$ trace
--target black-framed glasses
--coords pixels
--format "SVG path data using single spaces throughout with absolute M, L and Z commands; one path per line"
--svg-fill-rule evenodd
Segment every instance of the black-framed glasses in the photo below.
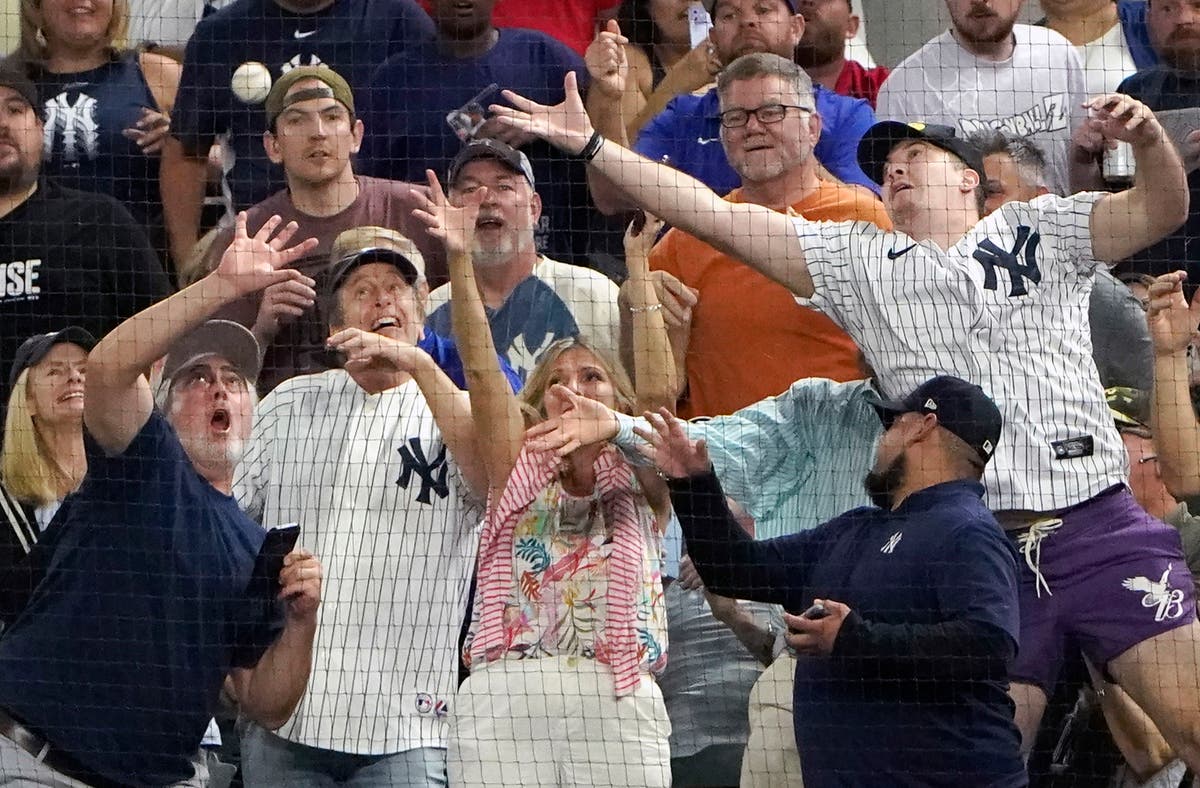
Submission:
M 719 113 L 718 118 L 722 126 L 726 128 L 739 128 L 747 125 L 752 114 L 761 124 L 773 124 L 782 121 L 786 116 L 788 110 L 792 109 L 807 112 L 812 112 L 811 108 L 798 105 L 785 105 L 777 103 L 768 103 L 753 109 L 735 108 Z

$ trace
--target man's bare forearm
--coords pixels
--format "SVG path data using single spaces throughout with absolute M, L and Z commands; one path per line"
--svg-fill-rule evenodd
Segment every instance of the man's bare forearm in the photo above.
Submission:
M 1200 493 L 1200 424 L 1197 420 L 1191 401 L 1186 350 L 1174 353 L 1156 356 L 1154 364 L 1154 381 L 1152 411 L 1152 425 L 1162 478 L 1170 493 L 1177 498 L 1190 497 Z
M 287 723 L 306 690 L 312 663 L 312 648 L 316 630 L 316 617 L 288 623 L 279 637 L 266 651 L 254 668 L 234 670 L 232 677 L 240 713 L 272 731 Z
M 182 265 L 199 237 L 200 221 L 205 193 L 208 161 L 207 157 L 201 158 L 188 155 L 178 140 L 168 137 L 164 144 L 160 169 L 160 187 L 164 210 L 164 216 L 172 256 L 177 267 Z

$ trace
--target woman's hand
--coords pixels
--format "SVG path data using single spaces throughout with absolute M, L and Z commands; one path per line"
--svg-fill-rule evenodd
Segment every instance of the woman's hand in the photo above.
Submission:
M 429 234 L 443 242 L 448 257 L 452 260 L 457 256 L 469 256 L 474 240 L 474 232 L 480 206 L 487 196 L 487 188 L 482 186 L 464 195 L 461 205 L 456 206 L 449 202 L 435 173 L 427 169 L 428 193 L 416 195 L 419 207 L 413 211 L 413 216 L 427 227 Z
M 657 414 L 648 412 L 644 416 L 650 423 L 652 430 L 635 428 L 634 432 L 647 444 L 636 447 L 643 456 L 652 461 L 662 474 L 670 478 L 677 479 L 705 474 L 712 468 L 704 439 L 690 440 L 683 428 L 683 422 L 671 414 L 669 410 L 662 408 Z
M 138 145 L 142 153 L 148 155 L 158 155 L 161 151 L 170 129 L 170 119 L 168 115 L 157 110 L 143 107 L 141 117 L 133 126 L 122 131 L 124 137 L 133 141 Z
M 629 64 L 625 48 L 629 41 L 622 33 L 616 20 L 609 20 L 605 30 L 598 32 L 595 39 L 589 44 L 585 54 L 585 60 L 592 83 L 592 89 L 598 89 L 608 97 L 618 100 L 626 89 L 629 75 Z
M 624 245 L 627 270 L 630 276 L 648 277 L 650 272 L 649 267 L 649 256 L 664 225 L 663 221 L 652 215 L 639 210 L 637 211 L 624 236 Z

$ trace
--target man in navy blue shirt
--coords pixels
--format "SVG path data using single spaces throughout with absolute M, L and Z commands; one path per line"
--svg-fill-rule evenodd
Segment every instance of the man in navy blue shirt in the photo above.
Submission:
M 563 77 L 569 70 L 586 79 L 583 60 L 567 46 L 540 31 L 496 28 L 492 20 L 492 2 L 473 2 L 469 7 L 452 0 L 433 0 L 430 5 L 437 38 L 410 47 L 388 59 L 372 76 L 361 105 L 365 129 L 361 160 L 363 172 L 376 177 L 423 183 L 427 168 L 443 173 L 464 145 L 474 139 L 494 138 L 524 152 L 530 160 L 545 206 L 535 231 L 538 251 L 569 262 L 581 262 L 588 248 L 592 213 L 584 167 L 544 142 L 487 119 L 486 105 L 505 102 L 499 92 L 505 88 L 550 104 L 563 100 Z
M 271 165 L 263 149 L 262 136 L 266 128 L 262 105 L 272 81 L 298 66 L 328 65 L 342 75 L 350 85 L 365 86 L 372 71 L 388 57 L 432 36 L 432 22 L 413 0 L 239 0 L 200 21 L 188 43 L 169 138 L 162 155 L 161 187 L 166 221 L 175 263 L 183 262 L 198 237 L 209 149 L 219 136 L 227 133 L 235 162 L 227 177 L 234 210 L 244 210 L 286 186 L 281 167 Z M 261 73 L 255 66 L 265 67 L 268 79 L 259 93 L 249 92 L 238 98 L 230 84 L 236 70 L 243 65 Z
M 120 324 L 92 351 L 85 394 L 88 472 L 79 490 L 67 498 L 43 540 L 46 571 L 27 606 L 0 641 L 0 777 L 23 784 L 60 785 L 69 777 L 92 786 L 162 786 L 193 778 L 192 763 L 223 686 L 228 686 L 243 715 L 273 729 L 289 719 L 308 683 L 322 577 L 321 565 L 304 549 L 286 555 L 278 578 L 281 615 L 267 590 L 272 577 L 254 572 L 264 530 L 242 513 L 231 494 L 233 470 L 250 433 L 259 350 L 249 330 L 228 321 L 204 321 L 220 306 L 283 279 L 303 276 L 294 270 L 278 270 L 311 248 L 313 239 L 283 251 L 295 224 L 271 241 L 277 220 L 249 239 L 242 213 L 234 241 L 214 274 Z M 166 355 L 158 408 L 143 371 Z
M 784 605 L 790 643 L 798 655 L 794 692 L 795 732 L 806 785 L 1019 786 L 1027 784 L 1012 703 L 1007 693 L 1007 669 L 1017 650 L 1018 611 L 1015 551 L 982 501 L 980 478 L 1001 433 L 1001 416 L 995 404 L 978 386 L 944 375 L 927 381 L 903 400 L 876 406 L 886 427 L 865 485 L 876 506 L 852 510 L 811 531 L 759 542 L 743 533 L 729 510 L 702 441 L 688 441 L 681 423 L 653 416 L 652 453 L 660 470 L 669 477 L 673 503 L 687 540 L 688 551 L 707 588 L 716 594 Z

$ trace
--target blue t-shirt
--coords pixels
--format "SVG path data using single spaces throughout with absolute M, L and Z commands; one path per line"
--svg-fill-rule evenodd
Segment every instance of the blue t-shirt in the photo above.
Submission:
M 740 177 L 729 164 L 720 140 L 719 101 L 715 87 L 701 97 L 689 94 L 677 96 L 641 130 L 634 145 L 635 152 L 656 161 L 667 160 L 672 166 L 702 181 L 720 195 L 724 195 L 741 185 Z M 822 119 L 822 131 L 814 152 L 820 163 L 834 176 L 846 183 L 861 185 L 879 193 L 879 185 L 872 182 L 860 168 L 857 158 L 858 143 L 875 122 L 875 115 L 868 102 L 839 95 L 814 84 L 816 107 Z
M 447 114 L 471 101 L 492 84 L 498 87 L 478 101 L 485 111 L 492 103 L 508 105 L 499 92 L 508 89 L 542 104 L 555 105 L 564 99 L 563 78 L 568 71 L 575 71 L 582 90 L 588 82 L 584 61 L 565 45 L 539 31 L 502 28 L 492 49 L 474 58 L 454 58 L 433 41 L 410 46 L 376 70 L 363 97 L 364 142 L 359 158 L 361 172 L 383 178 L 424 182 L 426 169 L 431 169 L 444 181 L 448 166 L 463 144 L 447 122 Z M 587 249 L 591 209 L 584 167 L 539 139 L 523 147 L 533 167 L 537 191 L 542 201 L 542 219 L 535 232 L 539 251 L 560 259 L 577 260 Z
M 123 454 L 110 457 L 92 440 L 87 438 L 88 473 L 78 493 L 68 497 L 44 540 L 52 550 L 44 576 L 26 607 L 0 641 L 0 706 L 97 774 L 128 785 L 165 785 L 191 777 L 193 758 L 217 703 L 222 683 L 232 667 L 252 667 L 275 639 L 282 623 L 274 602 L 247 596 L 247 586 L 265 532 L 242 513 L 234 499 L 217 491 L 197 473 L 164 415 L 155 411 Z
M 426 352 L 443 372 L 452 380 L 459 389 L 466 390 L 467 386 L 462 358 L 455 342 L 450 336 L 436 333 L 426 328 L 416 345 Z M 514 392 L 519 392 L 523 381 L 504 357 L 498 354 L 501 370 Z
M 501 366 L 515 372 L 522 384 L 544 351 L 557 340 L 581 335 L 581 330 L 569 307 L 549 285 L 532 274 L 516 286 L 499 308 L 485 307 L 494 345 L 502 359 L 509 361 Z M 445 336 L 452 334 L 452 302 L 448 301 L 431 312 L 426 320 L 427 334 L 431 332 Z
M 182 78 L 172 118 L 172 131 L 189 154 L 203 157 L 218 134 L 229 132 L 237 163 L 227 177 L 236 209 L 246 209 L 287 186 L 281 168 L 270 164 L 261 141 L 267 123 L 262 103 L 245 104 L 235 96 L 230 86 L 233 73 L 244 62 L 258 62 L 267 66 L 274 80 L 295 66 L 325 64 L 337 71 L 353 89 L 364 87 L 373 71 L 387 58 L 433 36 L 433 21 L 411 0 L 337 0 L 328 8 L 305 15 L 285 10 L 271 0 L 238 0 L 198 23 L 187 45 Z M 356 94 L 356 109 L 361 99 Z
M 66 186 L 85 191 L 109 194 L 119 200 L 144 227 L 160 220 L 162 209 L 159 186 L 159 157 L 143 153 L 136 143 L 123 135 L 124 130 L 133 127 L 141 118 L 143 108 L 159 109 L 147 84 L 136 53 L 130 52 L 97 68 L 82 72 L 55 74 L 35 65 L 29 69 L 46 112 L 45 143 L 42 172 Z

